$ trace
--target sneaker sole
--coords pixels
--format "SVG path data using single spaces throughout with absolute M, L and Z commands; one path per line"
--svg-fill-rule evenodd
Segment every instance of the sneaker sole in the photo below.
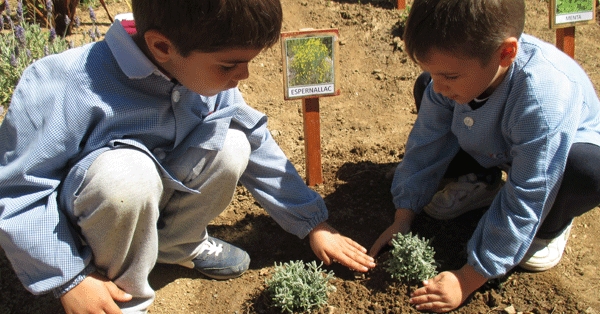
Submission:
M 505 184 L 501 183 L 493 189 L 493 193 L 489 198 L 481 200 L 475 203 L 471 203 L 470 206 L 464 208 L 460 210 L 451 211 L 447 211 L 444 213 L 438 213 L 435 211 L 428 209 L 428 205 L 423 208 L 424 212 L 431 217 L 437 220 L 448 220 L 453 219 L 462 215 L 470 211 L 485 208 L 490 206 L 497 194 L 503 186 Z
M 562 258 L 564 254 L 564 247 L 559 256 L 554 260 L 550 262 L 544 263 L 532 263 L 528 261 L 530 260 L 520 262 L 518 266 L 526 270 L 534 272 L 539 272 L 548 270 L 552 268 L 558 264 Z M 572 227 L 571 223 L 565 230 L 562 236 L 566 237 L 565 244 L 565 249 L 568 241 Z
M 468 212 L 484 208 L 489 207 L 491 203 L 491 201 L 487 201 L 485 202 L 481 202 L 477 203 L 477 206 L 473 206 L 459 211 L 453 211 L 449 213 L 451 214 L 438 214 L 432 211 L 425 208 L 424 207 L 424 212 L 429 216 L 437 220 L 448 220 L 453 219 L 462 215 Z
M 240 276 L 246 272 L 249 268 L 250 259 L 248 255 L 245 256 L 247 257 L 243 260 L 242 265 L 244 265 L 242 270 L 238 271 L 234 271 L 233 270 L 231 274 L 216 274 L 203 270 L 196 268 L 196 270 L 205 276 L 216 280 L 225 280 L 239 277 Z
M 560 261 L 562 257 L 557 260 L 558 261 L 548 264 L 543 264 L 538 265 L 527 263 L 525 263 L 519 264 L 519 267 L 528 271 L 535 272 L 540 272 L 548 270 L 552 268 L 557 265 Z

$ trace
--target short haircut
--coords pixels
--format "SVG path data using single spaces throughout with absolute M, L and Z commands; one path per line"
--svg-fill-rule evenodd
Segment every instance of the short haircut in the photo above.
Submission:
M 273 46 L 279 39 L 283 16 L 280 0 L 132 0 L 132 9 L 138 34 L 142 37 L 148 30 L 156 30 L 168 38 L 175 46 L 180 54 L 186 58 L 192 51 L 211 52 L 234 48 L 249 49 L 261 49 Z
M 525 5 L 524 0 L 415 0 L 412 5 L 407 19 L 404 34 L 405 49 L 412 60 L 418 63 L 418 60 L 426 61 L 432 48 L 463 58 L 478 59 L 484 66 L 488 63 L 492 55 L 506 38 L 513 37 L 520 38 L 523 31 L 525 19 Z

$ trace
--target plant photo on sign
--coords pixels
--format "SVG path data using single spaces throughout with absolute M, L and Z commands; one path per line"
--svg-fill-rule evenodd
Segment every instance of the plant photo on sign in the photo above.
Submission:
M 591 11 L 593 8 L 593 1 L 597 0 L 556 0 L 556 14 L 565 14 Z
M 294 39 L 290 39 L 286 41 L 286 54 L 289 61 L 288 74 L 290 86 L 313 85 L 327 83 L 332 83 L 334 78 L 333 67 L 333 39 L 330 35 L 325 37 L 313 37 Z
M 435 252 L 432 246 L 430 246 L 430 241 L 412 234 L 412 231 L 404 235 L 399 232 L 393 237 L 391 255 L 389 259 L 384 262 L 386 271 L 391 274 L 391 277 L 400 280 L 405 280 L 412 283 L 422 281 L 434 277 L 437 273 L 437 264 L 434 258 Z
M 307 263 L 298 260 L 278 265 L 275 263 L 274 273 L 271 278 L 266 280 L 267 290 L 273 307 L 278 308 L 283 312 L 293 313 L 296 312 L 304 312 L 319 308 L 328 303 L 328 293 L 333 292 L 337 289 L 328 282 L 335 277 L 332 271 L 326 272 L 321 269 L 322 263 L 318 266 L 315 261 Z

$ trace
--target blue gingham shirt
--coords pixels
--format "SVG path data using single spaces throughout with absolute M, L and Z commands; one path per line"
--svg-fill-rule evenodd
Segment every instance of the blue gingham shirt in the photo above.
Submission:
M 41 59 L 26 69 L 14 93 L 10 107 L 0 129 L 0 243 L 19 278 L 28 290 L 36 294 L 64 288 L 89 271 L 92 264 L 91 250 L 83 245 L 71 224 L 75 222 L 69 213 L 71 196 L 76 194 L 88 168 L 97 156 L 107 150 L 120 147 L 136 147 L 154 159 L 161 173 L 165 186 L 193 193 L 172 175 L 166 164 L 193 146 L 215 151 L 220 149 L 231 123 L 246 133 L 252 150 L 247 168 L 240 180 L 283 229 L 302 238 L 319 223 L 327 219 L 327 211 L 321 195 L 308 188 L 268 131 L 266 116 L 248 106 L 237 88 L 226 90 L 213 97 L 201 96 L 166 78 L 144 55 L 119 23 L 115 22 L 106 35 L 105 40 Z
M 431 83 L 426 89 L 419 113 L 407 143 L 405 157 L 396 170 L 391 190 L 396 208 L 407 208 L 419 213 L 432 198 L 448 165 L 461 147 L 485 167 L 510 165 L 507 181 L 481 219 L 468 244 L 468 263 L 488 279 L 501 276 L 520 262 L 527 250 L 542 220 L 551 208 L 560 185 L 570 147 L 574 143 L 591 143 L 600 146 L 600 102 L 588 77 L 576 62 L 553 46 L 525 34 L 520 38 L 518 54 L 503 81 L 483 106 L 473 111 L 468 105 L 459 104 L 434 92 Z

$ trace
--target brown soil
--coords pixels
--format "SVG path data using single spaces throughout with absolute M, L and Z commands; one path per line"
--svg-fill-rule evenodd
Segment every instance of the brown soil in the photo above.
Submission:
M 396 25 L 402 14 L 391 2 L 380 0 L 283 0 L 285 32 L 306 28 L 338 28 L 341 37 L 339 58 L 341 95 L 320 98 L 322 165 L 324 183 L 313 187 L 325 200 L 330 211 L 330 223 L 340 231 L 368 248 L 392 220 L 395 209 L 391 201 L 389 172 L 402 158 L 406 139 L 416 116 L 413 108 L 412 83 L 420 71 L 403 52 Z M 243 187 L 239 187 L 233 203 L 210 227 L 211 234 L 247 249 L 252 259 L 249 271 L 239 278 L 225 281 L 210 280 L 194 271 L 171 265 L 157 265 L 149 278 L 157 293 L 156 300 L 149 313 L 274 313 L 265 294 L 265 282 L 276 263 L 300 260 L 308 262 L 316 259 L 306 239 L 298 239 L 279 228 Z M 597 262 L 600 255 L 600 211 L 596 210 L 576 219 L 567 250 L 559 266 L 542 273 L 530 273 L 517 268 L 502 278 L 490 281 L 473 295 L 456 313 L 600 313 L 600 275 Z M 302 102 L 283 100 L 281 51 L 277 45 L 258 56 L 251 64 L 251 77 L 240 86 L 248 103 L 268 115 L 273 135 L 302 175 L 306 174 L 302 111 Z M 408 302 L 408 293 L 415 288 L 391 278 L 380 266 L 361 277 L 339 265 L 324 268 L 334 272 L 337 291 L 330 294 L 329 305 L 316 312 L 321 313 L 418 313 Z M 472 212 L 454 220 L 441 222 L 420 215 L 412 230 L 432 240 L 442 270 L 456 269 L 466 261 L 465 246 L 482 212 Z M 0 252 L 0 313 L 62 313 L 61 303 L 50 296 L 32 296 L 21 286 L 4 255 Z M 600 25 L 576 26 L 575 59 L 587 70 L 598 91 L 600 84 Z M 528 0 L 526 32 L 553 43 L 556 31 L 548 29 L 548 1 Z M 128 10 L 124 3 L 112 3 L 109 8 L 113 14 Z M 97 12 L 100 21 L 105 15 L 100 7 Z M 379 266 L 386 257 L 384 253 L 379 259 Z

